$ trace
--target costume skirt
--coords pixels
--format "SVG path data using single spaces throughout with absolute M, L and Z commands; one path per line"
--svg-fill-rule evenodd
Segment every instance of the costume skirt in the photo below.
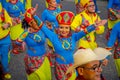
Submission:
M 20 24 L 22 23 L 18 24 L 14 26 L 13 25 L 10 29 L 10 36 L 12 40 L 16 40 L 23 32 L 25 30 L 22 28 L 22 24 Z
M 26 54 L 25 60 L 24 58 L 25 64 L 27 75 L 27 79 L 30 80 L 51 80 L 51 71 L 50 64 L 48 58 L 44 56 L 42 57 L 37 57 L 39 56 L 35 57 L 31 57 L 27 55 Z
M 76 76 L 76 73 L 70 73 L 67 75 L 66 76 L 67 69 L 71 66 L 73 65 L 71 64 L 66 64 L 68 65 L 64 64 L 60 64 L 56 62 L 55 63 L 55 74 L 56 80 L 75 80 Z

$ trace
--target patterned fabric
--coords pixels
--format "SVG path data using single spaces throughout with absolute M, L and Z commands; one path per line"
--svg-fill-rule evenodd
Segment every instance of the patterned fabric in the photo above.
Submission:
M 37 70 L 42 64 L 44 60 L 44 56 L 40 57 L 41 56 L 32 56 L 32 57 L 28 55 L 26 55 L 24 59 L 26 68 L 26 72 L 29 74 Z
M 65 76 L 65 74 L 67 70 L 71 65 L 72 67 L 72 64 L 67 64 L 69 65 L 64 64 L 60 64 L 56 62 L 55 65 L 55 75 L 57 80 L 69 80 L 69 79 L 72 75 L 72 73 L 68 74 L 70 75 Z
M 120 10 L 113 9 L 109 9 L 108 12 L 108 19 L 113 20 L 111 21 L 117 20 L 116 14 L 117 15 L 118 14 L 120 14 Z
M 51 74 L 51 70 L 48 58 L 46 57 L 45 56 L 43 63 L 42 64 L 37 70 L 30 74 L 27 74 L 27 80 L 52 80 L 51 77 L 52 77 Z
M 108 11 L 111 12 L 112 12 L 112 14 L 116 16 L 117 13 L 113 10 L 115 10 L 120 11 L 120 0 L 109 0 L 108 5 Z M 120 21 L 120 19 L 112 20 L 108 19 L 108 28 L 111 29 L 112 29 L 115 24 L 119 21 Z M 109 17 L 109 16 L 108 15 L 108 17 Z

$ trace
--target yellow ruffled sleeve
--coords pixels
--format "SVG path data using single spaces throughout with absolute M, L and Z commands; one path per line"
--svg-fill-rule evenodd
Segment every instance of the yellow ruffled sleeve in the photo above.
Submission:
M 82 21 L 82 17 L 79 13 L 78 16 L 77 14 L 73 20 L 72 25 L 71 23 L 71 28 L 74 32 L 75 31 L 77 27 L 81 25 Z
M 5 22 L 5 23 L 9 23 L 10 25 L 11 26 L 12 26 L 12 22 L 11 18 L 8 14 L 6 10 L 4 10 Z
M 103 26 L 99 26 L 99 27 L 96 31 L 97 34 L 101 34 L 105 32 L 104 31 L 105 27 Z M 98 19 L 99 22 L 101 20 L 99 16 Z

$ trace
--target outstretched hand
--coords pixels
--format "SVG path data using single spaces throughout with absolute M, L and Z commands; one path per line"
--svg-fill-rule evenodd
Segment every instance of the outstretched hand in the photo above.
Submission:
M 104 26 L 107 22 L 107 20 L 105 19 L 103 20 L 98 21 L 94 24 L 96 27 L 100 26 Z
M 36 12 L 38 8 L 38 4 L 36 4 L 35 7 L 31 12 L 31 13 L 33 16 Z

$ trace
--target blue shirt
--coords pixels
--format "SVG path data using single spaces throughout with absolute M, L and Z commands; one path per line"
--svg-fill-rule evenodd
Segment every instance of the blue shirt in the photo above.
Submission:
M 28 33 L 26 37 L 21 40 L 24 41 L 26 43 L 27 47 L 27 54 L 30 56 L 43 56 L 46 52 L 45 43 L 46 39 L 44 34 L 40 29 L 38 32 L 32 33 L 27 32 L 29 31 L 24 31 L 22 35 L 21 34 L 20 39 L 24 33 Z
M 116 42 L 117 38 L 120 43 L 120 22 L 119 22 L 115 24 L 111 32 L 110 37 L 107 44 L 108 47 L 113 47 L 115 42 Z

